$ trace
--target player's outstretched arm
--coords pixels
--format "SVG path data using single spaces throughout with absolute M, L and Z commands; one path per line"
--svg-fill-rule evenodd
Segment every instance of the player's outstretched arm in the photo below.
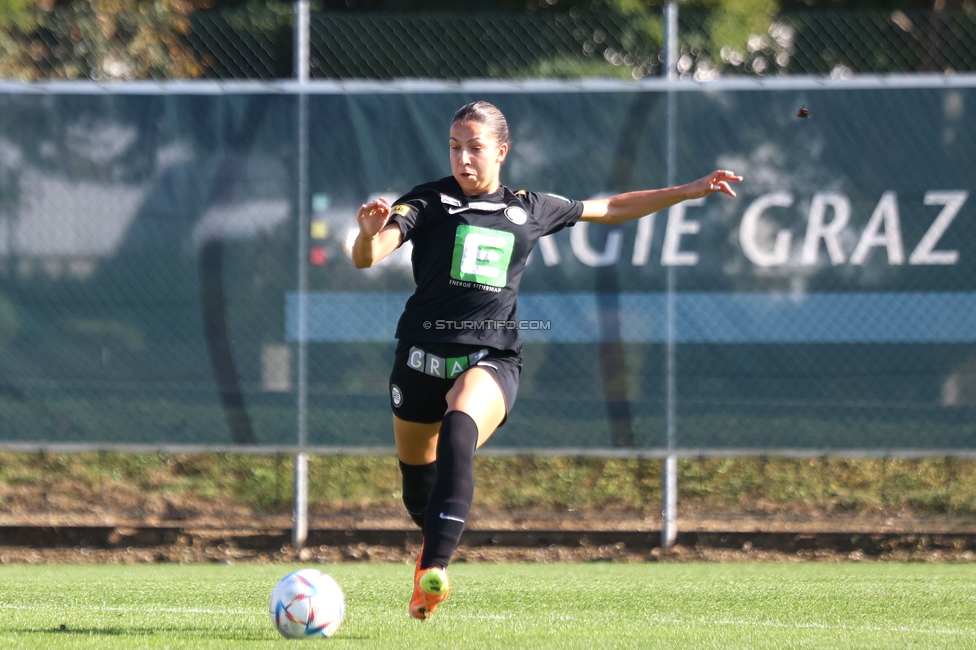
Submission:
M 686 200 L 698 198 L 714 193 L 723 193 L 733 197 L 737 195 L 729 184 L 742 181 L 742 177 L 729 170 L 717 170 L 706 176 L 685 185 L 662 189 L 637 191 L 620 194 L 604 199 L 589 200 L 583 201 L 584 208 L 581 220 L 611 225 L 633 220 L 664 209 Z
M 354 264 L 357 268 L 367 268 L 374 265 L 386 257 L 399 247 L 402 242 L 403 236 L 400 227 L 395 223 L 388 223 L 392 214 L 389 202 L 382 197 L 360 207 L 357 217 L 360 231 L 352 247 L 352 257 Z

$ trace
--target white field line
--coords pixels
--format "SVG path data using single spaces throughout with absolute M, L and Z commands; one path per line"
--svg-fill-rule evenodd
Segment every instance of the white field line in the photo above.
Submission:
M 785 629 L 806 629 L 927 634 L 940 635 L 960 635 L 973 636 L 976 631 L 970 630 L 927 628 L 919 628 L 904 626 L 887 627 L 867 625 L 852 625 L 817 623 L 785 623 L 770 621 L 750 621 L 730 619 L 690 619 L 651 617 L 647 621 L 655 624 L 676 625 L 705 625 L 739 627 L 751 627 Z M 154 612 L 179 614 L 242 615 L 265 615 L 253 610 L 230 609 L 137 607 L 129 606 L 91 606 L 79 607 L 48 605 L 24 605 L 0 604 L 0 610 L 75 610 L 101 612 L 126 612 L 137 613 Z M 519 617 L 503 615 L 460 615 L 455 618 L 486 620 L 514 620 Z M 578 617 L 560 615 L 551 618 L 561 621 L 586 620 Z
M 46 604 L 38 605 L 26 605 L 0 604 L 0 610 L 21 610 L 25 611 L 38 610 L 55 610 L 63 612 L 70 611 L 103 612 L 142 613 L 153 612 L 179 614 L 238 615 L 259 615 L 258 611 L 252 610 L 230 609 L 186 608 L 160 607 L 145 606 L 141 607 L 135 606 L 110 606 L 106 605 L 80 606 Z
M 959 635 L 971 636 L 976 635 L 976 630 L 945 629 L 937 628 L 919 628 L 904 626 L 882 627 L 884 626 L 832 624 L 812 622 L 806 623 L 787 623 L 771 621 L 752 621 L 729 619 L 718 619 L 712 620 L 703 618 L 688 619 L 657 617 L 642 620 L 653 624 L 670 625 L 695 625 L 735 627 L 750 627 L 784 629 L 805 629 L 874 632 L 911 633 L 954 636 Z M 475 620 L 515 620 L 519 617 L 509 615 L 454 615 L 454 617 Z M 584 622 L 588 619 L 567 615 L 556 615 L 548 618 L 553 621 L 577 621 Z
M 943 635 L 960 635 L 973 636 L 976 631 L 970 630 L 934 628 L 920 628 L 905 626 L 898 626 L 888 627 L 869 625 L 852 625 L 821 623 L 812 622 L 806 623 L 787 623 L 771 621 L 752 621 L 729 619 L 721 619 L 711 620 L 702 618 L 696 619 L 680 619 L 674 618 L 652 617 L 649 622 L 662 624 L 685 625 L 706 625 L 740 627 L 752 627 L 786 629 L 807 629 L 853 631 L 909 633 Z

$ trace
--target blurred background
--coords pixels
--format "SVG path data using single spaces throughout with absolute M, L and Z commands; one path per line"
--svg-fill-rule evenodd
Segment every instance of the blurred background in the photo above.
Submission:
M 670 33 L 662 2 L 557 0 L 460 2 L 310 2 L 305 23 L 298 2 L 0 0 L 0 483 L 0 523 L 291 526 L 298 452 L 310 452 L 308 496 L 312 526 L 410 527 L 401 507 L 386 392 L 395 320 L 413 286 L 406 249 L 375 269 L 355 271 L 346 252 L 358 204 L 449 174 L 443 141 L 452 111 L 469 100 L 489 99 L 507 114 L 516 141 L 503 182 L 580 199 L 691 180 L 723 166 L 747 176 L 737 199 L 693 204 L 614 229 L 575 227 L 545 240 L 526 269 L 519 315 L 549 324 L 528 333 L 519 403 L 478 462 L 479 526 L 660 528 L 666 458 L 673 458 L 679 525 L 684 530 L 962 530 L 976 524 L 976 298 L 971 153 L 976 147 L 976 2 L 679 2 Z
M 616 78 L 633 79 L 661 75 L 664 3 L 639 0 L 415 0 L 312 1 L 310 74 L 313 79 Z M 74 79 L 112 80 L 162 79 L 294 79 L 294 4 L 230 0 L 3 0 L 0 10 L 4 28 L 0 50 L 4 78 L 23 80 Z M 833 77 L 879 73 L 944 73 L 972 71 L 974 63 L 974 8 L 971 0 L 877 2 L 870 0 L 805 1 L 717 0 L 679 3 L 679 71 L 682 77 L 703 81 L 730 75 L 829 75 Z

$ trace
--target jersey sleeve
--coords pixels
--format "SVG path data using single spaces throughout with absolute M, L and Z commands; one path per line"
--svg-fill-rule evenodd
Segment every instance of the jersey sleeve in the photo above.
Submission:
M 528 205 L 529 212 L 541 226 L 544 236 L 557 232 L 565 227 L 574 225 L 581 217 L 583 210 L 582 202 L 547 193 L 533 192 L 519 192 L 523 199 Z
M 423 227 L 425 221 L 426 203 L 415 190 L 396 200 L 392 206 L 390 222 L 398 225 L 403 235 L 404 242 L 412 238 L 415 233 Z

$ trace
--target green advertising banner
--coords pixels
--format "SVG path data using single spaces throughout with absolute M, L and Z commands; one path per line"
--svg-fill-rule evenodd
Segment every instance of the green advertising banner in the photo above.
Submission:
M 525 360 L 517 404 L 489 445 L 501 448 L 662 448 L 670 422 L 678 449 L 865 449 L 962 450 L 976 448 L 976 235 L 972 153 L 976 148 L 976 79 L 795 80 L 779 83 L 671 85 L 674 132 L 669 134 L 667 85 L 581 84 L 308 87 L 308 194 L 299 197 L 298 87 L 192 86 L 145 87 L 9 86 L 0 96 L 0 433 L 5 444 L 292 445 L 296 439 L 297 345 L 308 346 L 308 444 L 315 446 L 390 446 L 392 438 L 388 388 L 396 321 L 413 287 L 408 244 L 374 269 L 356 270 L 348 257 L 358 206 L 374 196 L 395 198 L 420 183 L 449 175 L 447 133 L 452 112 L 474 98 L 494 102 L 509 119 L 514 145 L 502 173 L 505 185 L 583 199 L 665 185 L 670 142 L 677 182 L 691 181 L 718 167 L 745 175 L 736 198 L 713 196 L 615 227 L 579 224 L 541 241 L 524 273 L 518 315 Z M 308 224 L 299 238 L 299 205 L 307 208 Z M 307 275 L 308 293 L 297 293 L 299 268 Z

